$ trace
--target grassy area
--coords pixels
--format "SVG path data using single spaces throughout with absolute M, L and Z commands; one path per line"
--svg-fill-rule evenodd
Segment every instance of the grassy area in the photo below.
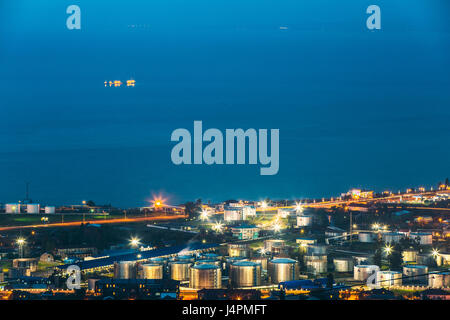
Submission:
M 57 261 L 51 262 L 47 262 L 39 261 L 37 267 L 38 271 L 44 271 L 51 267 L 54 267 L 61 264 L 63 263 Z
M 10 269 L 12 266 L 12 260 L 0 260 L 0 272 L 3 272 L 4 269 Z

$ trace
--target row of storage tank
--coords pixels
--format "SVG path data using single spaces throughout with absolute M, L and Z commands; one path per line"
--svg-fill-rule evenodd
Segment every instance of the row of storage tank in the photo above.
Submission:
M 33 214 L 39 214 L 41 208 L 39 204 L 27 204 L 16 203 L 12 204 L 6 204 L 5 207 L 5 213 L 10 214 L 23 213 L 26 207 L 26 213 Z M 45 214 L 54 214 L 56 210 L 57 209 L 53 206 L 47 206 L 44 208 Z
M 432 232 L 409 232 L 409 239 L 417 239 L 421 245 L 432 245 Z M 407 235 L 403 233 L 395 232 L 385 232 L 381 233 L 381 237 L 384 242 L 389 243 L 398 243 L 402 239 L 407 237 Z M 380 234 L 374 232 L 370 232 L 358 232 L 358 239 L 360 242 L 369 243 L 376 242 Z
M 376 275 L 376 280 L 378 285 L 384 287 L 407 285 L 427 285 L 432 288 L 439 288 L 450 287 L 450 272 L 442 272 L 428 273 L 428 267 L 423 265 L 405 265 L 403 268 L 403 272 L 395 271 L 378 271 Z M 378 267 L 373 265 L 358 265 L 354 267 L 354 279 L 360 281 L 365 282 L 368 278 Z

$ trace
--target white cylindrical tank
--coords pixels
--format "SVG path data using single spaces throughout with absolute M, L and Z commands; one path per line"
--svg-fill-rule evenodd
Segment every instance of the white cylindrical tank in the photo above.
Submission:
M 201 264 L 199 265 L 195 265 L 190 268 L 190 272 L 189 283 L 190 288 L 199 289 L 221 289 L 221 279 L 222 275 L 221 268 L 215 265 L 207 264 Z
M 257 263 L 249 261 L 238 261 L 240 262 L 233 263 L 230 267 L 230 284 L 235 288 L 261 286 L 261 265 Z
M 136 277 L 136 263 L 133 261 L 119 261 L 121 262 L 115 264 L 115 277 L 119 279 L 135 279 Z
M 326 245 L 322 245 L 316 244 L 314 245 L 308 245 L 307 250 L 308 255 L 326 255 L 327 253 L 327 247 Z
M 171 279 L 179 281 L 185 281 L 189 280 L 189 268 L 191 267 L 192 263 L 188 261 L 177 261 L 170 263 L 170 265 Z
M 269 261 L 268 266 L 268 271 L 270 279 L 273 284 L 277 284 L 281 282 L 288 281 L 296 280 L 298 276 L 298 265 L 297 261 L 292 259 L 286 258 L 280 258 Z
M 359 232 L 358 235 L 358 240 L 361 242 L 366 243 L 370 243 L 374 242 L 377 236 L 377 235 L 371 232 Z
M 382 287 L 385 287 L 398 286 L 402 285 L 402 276 L 403 276 L 401 272 L 391 271 L 379 271 L 377 274 L 377 284 Z
M 194 263 L 197 265 L 204 264 L 210 264 L 218 266 L 221 266 L 221 261 L 219 260 L 206 260 L 200 259 L 202 260 L 198 260 Z
M 285 241 L 283 240 L 274 239 L 264 240 L 264 249 L 268 252 L 276 253 L 281 251 L 285 246 Z
M 20 213 L 21 211 L 21 204 L 6 204 L 5 208 L 5 212 L 8 214 L 13 214 Z
M 38 204 L 27 204 L 27 213 L 32 214 L 39 214 L 40 212 L 40 205 Z
M 162 279 L 163 277 L 163 267 L 165 267 L 161 264 L 150 263 L 152 264 L 146 264 L 142 265 L 143 277 L 143 279 Z
M 395 232 L 386 232 L 388 233 L 384 233 L 382 236 L 383 241 L 387 243 L 397 243 L 405 236 L 401 233 Z
M 334 263 L 335 271 L 338 272 L 351 272 L 353 269 L 354 265 L 353 260 L 352 258 L 343 257 L 341 258 L 334 258 L 333 263 Z
M 228 244 L 228 255 L 231 257 L 250 257 L 250 250 L 248 245 L 246 244 Z
M 96 282 L 100 280 L 101 279 L 89 278 L 88 281 L 88 290 L 93 291 L 95 291 L 95 286 Z
M 267 272 L 268 264 L 268 258 L 266 257 L 253 257 L 248 260 L 257 263 L 259 263 L 261 266 L 262 271 Z
M 53 206 L 46 206 L 45 209 L 45 214 L 55 214 L 56 210 L 57 209 Z
M 417 258 L 418 252 L 417 250 L 409 249 L 407 250 L 405 250 L 402 252 L 403 260 L 404 263 L 409 263 L 413 262 L 413 263 L 417 262 Z
M 297 227 L 308 227 L 313 225 L 313 216 L 311 215 L 302 214 L 297 216 Z
M 411 232 L 410 234 L 410 238 L 413 239 L 418 239 L 420 244 L 423 245 L 432 245 L 432 233 L 430 232 Z
M 327 260 L 315 257 L 316 258 L 311 259 L 306 262 L 306 265 L 308 272 L 318 275 L 316 274 L 326 273 L 327 271 Z
M 369 276 L 375 271 L 373 270 L 379 270 L 379 267 L 375 265 L 357 265 L 355 266 L 354 267 L 354 280 L 362 281 L 366 281 Z
M 403 273 L 406 278 L 404 280 L 405 284 L 406 282 L 410 283 L 412 282 L 419 283 L 426 283 L 429 277 L 425 276 L 428 272 L 428 267 L 424 265 L 405 265 L 403 268 Z
M 434 288 L 446 288 L 450 287 L 450 272 L 440 272 L 438 273 L 432 273 L 428 275 L 428 283 L 429 287 Z

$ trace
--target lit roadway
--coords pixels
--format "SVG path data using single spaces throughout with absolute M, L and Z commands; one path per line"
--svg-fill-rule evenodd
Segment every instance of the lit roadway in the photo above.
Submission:
M 340 205 L 359 204 L 375 203 L 378 202 L 389 204 L 393 204 L 395 203 L 386 201 L 396 201 L 396 203 L 400 204 L 400 198 L 410 197 L 417 196 L 427 196 L 434 195 L 437 193 L 444 193 L 449 194 L 449 191 L 429 191 L 427 192 L 398 194 L 387 196 L 375 198 L 364 198 L 358 199 L 340 200 L 326 201 L 311 203 L 305 203 L 301 204 L 302 207 L 307 208 L 329 208 Z M 405 209 L 430 210 L 450 211 L 450 208 L 421 207 L 410 205 L 403 204 Z M 259 212 L 272 211 L 279 209 L 294 209 L 297 207 L 295 206 L 281 206 L 262 208 L 260 207 L 255 210 Z M 223 214 L 223 211 L 217 211 L 216 214 Z
M 127 218 L 122 218 L 103 220 L 86 220 L 85 222 L 79 221 L 58 223 L 30 225 L 16 226 L 0 227 L 0 231 L 4 231 L 21 229 L 32 228 L 37 228 L 65 227 L 78 226 L 84 223 L 97 224 L 102 224 L 125 223 L 131 223 L 145 221 L 163 221 L 187 218 L 186 215 L 162 215 L 158 216 L 147 217 Z

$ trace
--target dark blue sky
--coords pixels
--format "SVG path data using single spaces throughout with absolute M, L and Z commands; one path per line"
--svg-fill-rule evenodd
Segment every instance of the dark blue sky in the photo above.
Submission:
M 260 199 L 264 197 L 282 198 L 336 196 L 354 186 L 384 190 L 434 184 L 450 175 L 450 41 L 449 2 L 442 0 L 379 1 L 351 0 L 306 1 L 290 0 L 257 1 L 221 0 L 93 1 L 42 1 L 0 0 L 0 202 L 13 202 L 24 197 L 25 181 L 31 181 L 31 196 L 36 201 L 53 204 L 73 203 L 88 199 L 120 206 L 142 205 L 153 194 L 161 193 L 176 202 L 200 198 L 216 201 L 232 198 Z M 277 176 L 259 176 L 259 166 L 175 166 L 170 162 L 171 132 L 179 127 L 192 130 L 193 120 L 202 120 L 204 128 L 280 128 L 280 170 Z M 382 30 L 373 32 L 365 29 L 366 7 L 376 3 L 382 8 Z M 82 30 L 66 30 L 66 7 L 77 3 L 82 9 Z M 125 80 L 136 79 L 137 87 L 104 88 L 104 80 Z

